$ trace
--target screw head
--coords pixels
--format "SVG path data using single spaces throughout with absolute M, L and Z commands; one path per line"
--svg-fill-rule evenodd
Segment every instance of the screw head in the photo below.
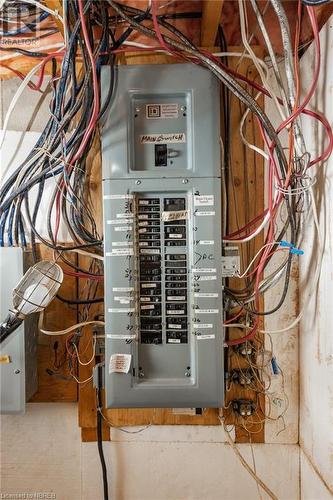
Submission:
M 191 375 L 190 371 L 188 370 L 186 371 L 185 372 L 185 377 L 190 377 Z
M 182 105 L 180 109 L 182 110 L 180 111 L 186 111 L 186 106 Z
M 20 370 L 18 369 L 17 368 L 14 372 L 14 374 L 20 374 Z
M 136 180 L 135 184 L 138 185 L 142 184 L 141 183 L 141 180 Z
M 187 179 L 183 179 L 182 182 L 184 184 L 186 184 L 190 181 Z
M 139 113 L 140 112 L 140 108 L 138 107 L 136 107 L 135 110 L 136 113 Z

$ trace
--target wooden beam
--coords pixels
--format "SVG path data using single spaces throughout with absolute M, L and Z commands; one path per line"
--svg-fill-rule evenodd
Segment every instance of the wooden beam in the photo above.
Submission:
M 203 0 L 202 14 L 201 31 L 201 45 L 204 47 L 212 46 L 215 44 L 218 28 L 220 22 L 224 0 Z

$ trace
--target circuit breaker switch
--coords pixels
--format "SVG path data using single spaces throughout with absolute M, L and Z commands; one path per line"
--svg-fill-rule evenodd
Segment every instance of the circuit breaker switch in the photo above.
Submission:
M 155 165 L 156 167 L 167 166 L 167 160 L 168 156 L 167 145 L 165 144 L 155 144 Z

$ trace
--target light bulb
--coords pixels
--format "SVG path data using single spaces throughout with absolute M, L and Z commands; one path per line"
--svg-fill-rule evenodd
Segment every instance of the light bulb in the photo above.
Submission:
M 17 311 L 21 314 L 25 316 L 33 313 L 39 310 L 40 306 L 42 308 L 48 304 L 49 300 L 49 290 L 47 286 L 41 283 L 37 285 L 33 284 L 28 286 L 24 292 L 21 301 L 17 307 Z

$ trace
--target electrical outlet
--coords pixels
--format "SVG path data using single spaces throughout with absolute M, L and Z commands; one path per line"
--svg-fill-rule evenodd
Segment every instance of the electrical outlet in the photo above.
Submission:
M 255 383 L 256 378 L 252 368 L 248 368 L 241 370 L 233 369 L 231 372 L 230 376 L 230 380 L 234 383 L 239 384 L 243 386 L 248 386 Z
M 254 401 L 244 399 L 240 399 L 238 400 L 233 400 L 232 403 L 232 407 L 234 411 L 238 414 L 243 417 L 248 417 L 252 415 L 256 410 L 256 405 Z
M 252 356 L 254 353 L 254 346 L 253 342 L 249 341 L 244 342 L 235 346 L 234 347 L 234 351 L 238 354 L 244 357 Z

